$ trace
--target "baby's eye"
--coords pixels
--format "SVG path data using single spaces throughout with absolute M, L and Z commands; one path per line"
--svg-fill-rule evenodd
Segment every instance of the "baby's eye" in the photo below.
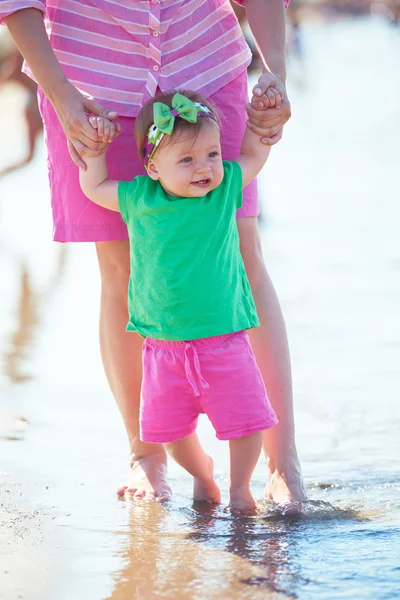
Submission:
M 192 158 L 190 157 L 186 157 L 181 161 L 185 163 L 190 163 L 192 160 Z
M 210 158 L 214 158 L 214 157 L 218 156 L 218 152 L 214 151 L 212 152 L 210 152 L 209 155 Z

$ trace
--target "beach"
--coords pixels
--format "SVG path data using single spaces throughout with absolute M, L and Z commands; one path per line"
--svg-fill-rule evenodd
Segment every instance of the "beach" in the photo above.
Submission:
M 170 481 L 175 497 L 164 505 L 118 501 L 115 491 L 127 477 L 127 442 L 123 424 L 103 374 L 98 346 L 98 304 L 100 281 L 93 244 L 63 245 L 51 242 L 51 221 L 44 141 L 40 140 L 33 163 L 0 181 L 0 600 L 133 600 L 271 599 L 330 600 L 342 599 L 391 600 L 400 597 L 400 482 L 398 452 L 400 372 L 400 238 L 399 233 L 400 31 L 377 17 L 310 23 L 303 28 L 304 58 L 289 61 L 288 89 L 293 115 L 260 178 L 261 214 L 260 224 L 265 258 L 286 318 L 292 360 L 298 450 L 310 499 L 296 516 L 263 499 L 267 471 L 261 458 L 252 481 L 259 508 L 255 517 L 237 518 L 220 506 L 210 510 L 191 502 L 191 478 L 170 461 Z M 12 86 L 0 88 L 1 124 L 0 169 L 24 153 L 23 95 Z M 198 433 L 214 460 L 225 504 L 228 498 L 228 450 L 203 418 Z

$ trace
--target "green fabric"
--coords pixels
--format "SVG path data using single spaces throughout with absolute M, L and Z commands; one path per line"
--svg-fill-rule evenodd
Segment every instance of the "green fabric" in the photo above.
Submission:
M 173 131 L 175 119 L 175 116 L 171 114 L 171 108 L 167 105 L 157 101 L 153 106 L 154 123 L 162 133 L 165 133 L 171 135 Z M 173 109 L 175 109 L 180 117 L 192 123 L 196 123 L 198 110 L 193 102 L 185 96 L 178 93 L 176 93 L 173 97 L 171 104 Z
M 182 341 L 225 334 L 253 327 L 259 324 L 254 303 L 239 248 L 239 239 L 236 222 L 236 210 L 242 206 L 242 176 L 240 167 L 237 163 L 224 161 L 224 178 L 219 187 L 203 197 L 195 198 L 185 198 L 168 196 L 159 183 L 146 176 L 139 176 L 130 182 L 120 182 L 118 192 L 121 215 L 128 227 L 130 242 L 131 275 L 128 293 L 129 317 L 127 329 L 160 340 Z

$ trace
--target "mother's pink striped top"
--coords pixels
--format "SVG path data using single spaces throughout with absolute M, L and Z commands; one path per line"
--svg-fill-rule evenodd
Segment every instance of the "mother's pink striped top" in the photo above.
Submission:
M 251 58 L 250 52 L 228 0 L 4 0 L 0 0 L 0 20 L 20 9 L 31 7 L 36 8 L 45 14 L 46 28 L 53 48 L 67 78 L 80 89 L 91 94 L 106 106 L 125 116 L 136 116 L 141 105 L 155 93 L 157 86 L 164 91 L 180 88 L 192 89 L 209 96 L 231 81 L 247 67 Z

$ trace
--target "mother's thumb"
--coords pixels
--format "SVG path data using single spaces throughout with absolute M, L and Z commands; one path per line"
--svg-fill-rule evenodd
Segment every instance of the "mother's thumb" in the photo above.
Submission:
M 85 98 L 84 102 L 85 108 L 89 110 L 89 112 L 95 114 L 93 115 L 102 116 L 112 120 L 118 118 L 118 113 L 114 111 L 110 111 L 104 108 L 93 99 Z

